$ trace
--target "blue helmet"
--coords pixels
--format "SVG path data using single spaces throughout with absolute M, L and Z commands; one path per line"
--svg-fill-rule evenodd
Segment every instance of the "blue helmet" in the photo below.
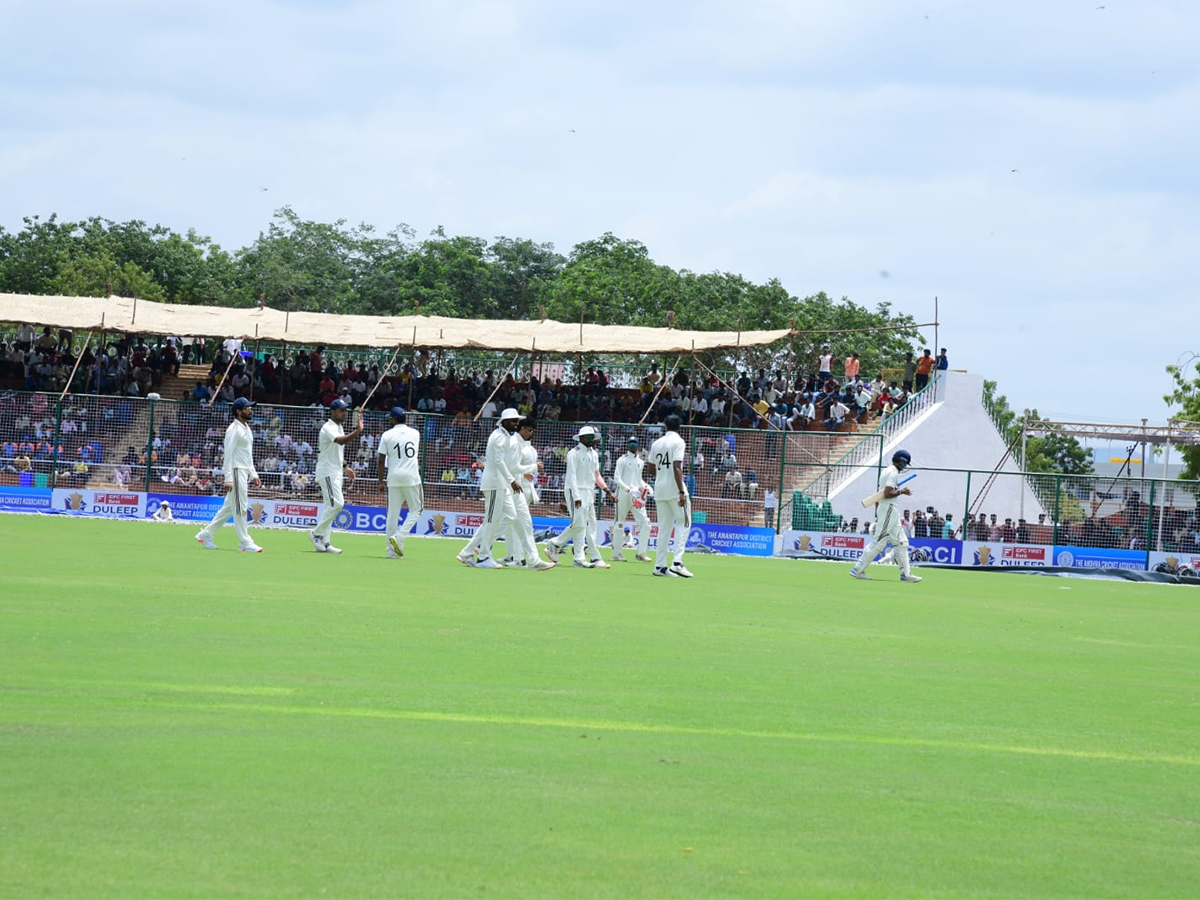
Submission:
M 892 455 L 892 461 L 898 470 L 902 470 L 910 465 L 912 460 L 911 454 L 907 451 L 903 449 L 899 449 Z

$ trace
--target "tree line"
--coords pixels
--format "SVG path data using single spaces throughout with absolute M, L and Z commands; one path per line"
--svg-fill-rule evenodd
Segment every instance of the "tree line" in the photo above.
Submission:
M 140 221 L 117 222 L 99 217 L 76 221 L 27 216 L 20 231 L 0 230 L 0 292 L 104 297 L 110 285 L 114 294 L 170 303 L 246 307 L 263 298 L 270 307 L 343 314 L 386 315 L 426 314 L 479 319 L 541 319 L 703 330 L 747 330 L 793 328 L 812 333 L 796 337 L 787 348 L 746 354 L 742 365 L 774 367 L 793 357 L 804 371 L 827 340 L 838 354 L 860 353 L 863 373 L 898 364 L 920 336 L 911 317 L 880 302 L 874 309 L 821 293 L 795 297 L 776 279 L 757 284 L 736 273 L 680 271 L 654 261 L 643 243 L 606 233 L 560 254 L 551 243 L 502 236 L 491 239 L 448 234 L 440 227 L 422 239 L 406 224 L 380 234 L 373 226 L 309 221 L 284 206 L 251 244 L 231 252 L 193 229 L 182 232 Z M 861 330 L 861 334 L 838 336 L 819 332 Z

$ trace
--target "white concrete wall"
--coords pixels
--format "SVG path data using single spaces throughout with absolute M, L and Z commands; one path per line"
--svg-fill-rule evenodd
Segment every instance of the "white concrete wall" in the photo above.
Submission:
M 944 374 L 944 380 L 939 386 L 941 400 L 884 447 L 884 465 L 888 464 L 893 451 L 902 448 L 912 453 L 914 470 L 919 474 L 908 486 L 914 491 L 903 507 L 921 510 L 933 505 L 941 514 L 951 513 L 956 524 L 961 524 L 965 508 L 967 485 L 966 473 L 921 472 L 922 467 L 978 470 L 970 476 L 971 498 L 977 497 L 987 479 L 986 473 L 994 471 L 1005 454 L 1006 447 L 983 405 L 983 376 L 953 371 Z M 871 466 L 835 491 L 830 498 L 834 511 L 847 519 L 872 520 L 875 508 L 864 509 L 859 501 L 877 490 L 877 468 Z M 1009 516 L 1015 521 L 1021 514 L 1023 477 L 1002 475 L 996 478 L 976 512 L 996 513 L 1001 522 Z M 1027 485 L 1024 491 L 1024 518 L 1036 523 L 1038 513 L 1045 512 Z M 1019 468 L 1010 456 L 1002 467 L 1001 472 L 1017 472 Z

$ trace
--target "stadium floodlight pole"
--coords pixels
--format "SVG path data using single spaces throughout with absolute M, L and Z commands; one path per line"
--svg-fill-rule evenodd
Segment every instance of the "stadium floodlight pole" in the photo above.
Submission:
M 372 397 L 383 381 L 387 376 L 395 361 L 403 344 L 398 344 L 390 360 L 381 372 L 379 377 L 374 386 L 361 405 L 359 409 L 366 409 Z
M 670 372 L 664 376 L 659 388 L 652 398 L 650 403 L 637 423 L 638 427 L 642 425 L 657 401 L 662 392 L 670 382 L 678 368 L 680 363 L 683 358 L 682 354 L 677 357 L 676 363 Z
M 231 352 L 230 359 L 219 383 L 212 397 L 208 406 L 211 409 L 220 393 L 234 361 L 240 356 L 240 348 L 237 353 Z
M 503 374 L 497 381 L 496 385 L 491 393 L 486 399 L 472 420 L 474 422 L 478 421 L 482 414 L 483 409 L 493 398 L 499 390 L 504 380 L 516 365 L 521 355 L 518 353 Z
M 89 332 L 84 345 L 77 357 L 69 378 L 68 378 L 60 395 L 59 400 L 60 404 L 64 398 L 66 394 L 69 390 L 77 371 L 83 356 L 86 352 L 92 338 L 94 332 Z

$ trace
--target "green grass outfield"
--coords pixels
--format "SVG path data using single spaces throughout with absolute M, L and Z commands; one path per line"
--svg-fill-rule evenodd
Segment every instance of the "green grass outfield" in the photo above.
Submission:
M 844 564 L 692 556 L 693 580 L 651 578 L 649 565 L 629 563 L 610 570 L 480 571 L 455 564 L 456 541 L 410 539 L 404 561 L 385 560 L 381 537 L 339 536 L 343 556 L 316 555 L 303 532 L 256 532 L 265 554 L 237 554 L 231 528 L 220 533 L 221 553 L 200 549 L 190 527 L 48 517 L 0 516 L 0 895 L 24 897 L 553 897 L 1037 896 L 1194 897 L 1200 894 L 1200 589 L 1184 587 L 927 570 L 922 585 L 899 585 L 895 568 L 872 567 L 873 583 L 852 581 Z

